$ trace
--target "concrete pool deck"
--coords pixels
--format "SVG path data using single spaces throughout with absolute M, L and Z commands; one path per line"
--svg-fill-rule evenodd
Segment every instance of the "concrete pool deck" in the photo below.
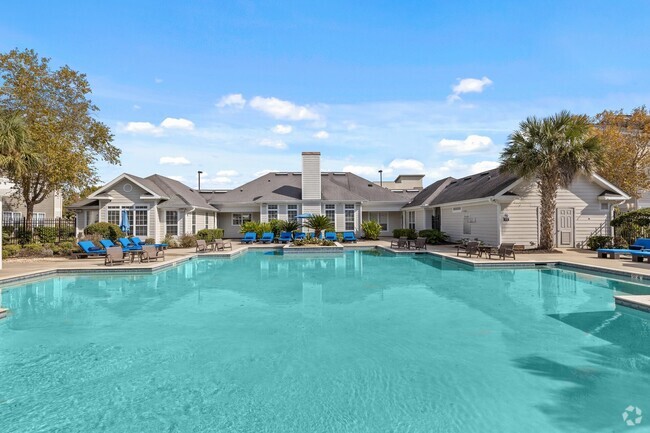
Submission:
M 0 285 L 15 283 L 23 280 L 54 275 L 59 273 L 118 272 L 122 273 L 151 272 L 173 266 L 198 256 L 213 256 L 232 257 L 249 250 L 283 248 L 282 244 L 258 244 L 248 245 L 233 241 L 231 250 L 202 253 L 197 253 L 194 248 L 176 249 L 167 249 L 164 261 L 145 263 L 136 262 L 112 267 L 105 266 L 103 258 L 73 259 L 69 257 L 59 257 L 32 259 L 8 259 L 4 261 L 4 267 L 0 272 Z M 560 265 L 591 272 L 602 272 L 650 284 L 650 263 L 632 262 L 630 258 L 610 259 L 599 259 L 594 251 L 577 249 L 560 249 L 561 253 L 543 254 L 518 254 L 516 261 L 510 258 L 505 260 L 472 257 L 468 259 L 462 252 L 458 257 L 455 246 L 450 245 L 434 246 L 428 245 L 426 251 L 416 251 L 423 253 L 431 253 L 475 267 L 484 268 L 511 266 Z M 629 296 L 615 296 L 617 304 L 650 312 L 650 295 L 641 295 Z M 398 254 L 417 252 L 413 250 L 391 250 L 389 238 L 376 241 L 361 241 L 351 244 L 343 244 L 345 249 L 356 249 L 380 247 Z

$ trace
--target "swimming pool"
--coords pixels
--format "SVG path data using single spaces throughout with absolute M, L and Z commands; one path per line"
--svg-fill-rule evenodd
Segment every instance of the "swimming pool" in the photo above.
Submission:
M 62 276 L 3 289 L 0 304 L 13 313 L 0 322 L 0 418 L 3 432 L 65 431 L 156 432 L 216 431 L 241 432 L 433 432 L 438 431 L 481 432 L 628 431 L 621 414 L 629 405 L 650 413 L 650 315 L 614 306 L 613 293 L 650 293 L 648 286 L 553 268 L 476 270 L 428 255 L 389 256 L 371 251 L 356 251 L 309 258 L 250 252 L 235 259 L 199 258 L 152 275 L 96 275 Z M 638 432 L 650 426 L 650 417 L 633 428 Z

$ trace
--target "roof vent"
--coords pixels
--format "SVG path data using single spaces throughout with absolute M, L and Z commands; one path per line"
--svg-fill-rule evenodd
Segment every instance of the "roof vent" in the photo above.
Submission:
M 334 172 L 333 175 L 338 176 L 344 176 L 347 174 L 344 172 Z
M 373 187 L 374 184 L 372 183 L 368 183 L 368 187 Z
M 489 172 L 484 172 L 479 174 L 481 175 L 479 176 L 484 176 L 489 174 Z
M 472 179 L 471 178 L 471 176 L 470 176 L 468 177 L 467 177 L 463 179 L 464 181 Z

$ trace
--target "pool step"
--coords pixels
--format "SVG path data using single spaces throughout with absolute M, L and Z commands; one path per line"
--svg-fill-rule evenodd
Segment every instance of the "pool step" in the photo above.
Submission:
M 2 319 L 6 317 L 8 315 L 9 309 L 5 308 L 0 308 L 0 319 Z

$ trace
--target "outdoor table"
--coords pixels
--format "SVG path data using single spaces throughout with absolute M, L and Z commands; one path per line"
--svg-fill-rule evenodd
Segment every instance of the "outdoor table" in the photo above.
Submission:
M 484 253 L 487 256 L 493 250 L 497 248 L 497 247 L 490 245 L 480 245 L 478 248 L 479 253 L 478 256 L 481 257 L 482 257 Z

